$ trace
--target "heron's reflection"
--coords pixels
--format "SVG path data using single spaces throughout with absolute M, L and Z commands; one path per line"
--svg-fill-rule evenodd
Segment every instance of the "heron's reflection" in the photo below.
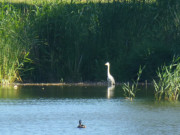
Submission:
M 111 85 L 113 86 L 108 86 L 107 89 L 107 98 L 109 99 L 113 97 L 114 95 L 114 91 L 115 85 Z

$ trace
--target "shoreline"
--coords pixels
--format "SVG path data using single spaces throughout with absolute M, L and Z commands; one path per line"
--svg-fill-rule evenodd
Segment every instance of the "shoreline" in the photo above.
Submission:
M 0 86 L 16 86 L 14 85 L 21 86 L 108 86 L 107 82 L 79 82 L 75 83 L 20 83 L 4 84 L 0 84 Z M 142 82 L 137 85 L 145 86 L 144 85 L 148 86 L 153 84 L 152 83 Z M 123 84 L 123 83 L 118 82 L 115 84 L 115 86 L 119 86 Z

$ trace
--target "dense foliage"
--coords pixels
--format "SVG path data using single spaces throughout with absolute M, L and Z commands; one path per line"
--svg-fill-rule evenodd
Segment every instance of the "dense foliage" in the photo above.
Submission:
M 16 4 L 2 3 L 0 7 L 0 82 L 13 82 L 21 77 L 24 81 L 33 82 L 51 82 L 70 81 L 97 81 L 106 80 L 106 68 L 103 64 L 108 61 L 111 63 L 111 71 L 117 82 L 128 81 L 137 78 L 137 73 L 140 65 L 145 66 L 141 79 L 150 81 L 156 77 L 156 70 L 165 63 L 168 65 L 171 61 L 174 55 L 179 56 L 180 52 L 180 2 L 169 0 L 161 0 L 151 3 L 141 2 L 133 0 L 132 2 L 121 2 L 103 3 L 99 2 L 95 3 L 90 2 L 86 3 L 71 3 L 55 2 L 53 3 L 45 2 L 40 5 L 35 3 L 30 5 L 23 3 Z M 9 80 L 9 77 L 14 78 Z

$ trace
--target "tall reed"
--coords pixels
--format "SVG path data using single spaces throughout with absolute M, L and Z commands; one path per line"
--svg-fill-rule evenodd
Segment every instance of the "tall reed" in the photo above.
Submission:
M 24 65 L 24 63 L 30 61 L 30 59 L 28 59 L 30 44 L 32 44 L 32 41 L 30 41 L 30 38 L 26 24 L 27 22 L 22 17 L 21 11 L 10 5 L 3 3 L 0 6 L 0 38 L 0 83 L 4 84 L 8 84 L 13 82 L 17 80 L 22 82 L 21 78 L 20 73 Z
M 180 61 L 180 57 L 175 59 L 173 59 L 172 63 L 168 66 L 165 65 L 160 68 L 157 73 L 158 77 L 158 81 L 153 80 L 155 91 L 155 97 L 157 100 L 161 100 L 163 98 L 169 100 L 169 101 L 174 100 L 178 100 L 179 95 L 180 91 Z
M 122 88 L 124 92 L 124 96 L 132 101 L 133 99 L 134 97 L 135 99 L 136 92 L 139 90 L 138 87 L 140 79 L 140 78 L 145 67 L 145 65 L 142 69 L 141 67 L 140 65 L 139 70 L 137 74 L 137 77 L 136 81 L 133 80 L 131 85 L 128 81 L 128 83 L 124 83 L 122 84 Z

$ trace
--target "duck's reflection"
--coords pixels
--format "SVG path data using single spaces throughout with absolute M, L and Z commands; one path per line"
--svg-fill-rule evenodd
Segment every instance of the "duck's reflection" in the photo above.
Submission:
M 115 85 L 111 85 L 113 86 L 108 86 L 107 89 L 107 98 L 109 99 L 113 97 L 114 95 L 114 93 Z

